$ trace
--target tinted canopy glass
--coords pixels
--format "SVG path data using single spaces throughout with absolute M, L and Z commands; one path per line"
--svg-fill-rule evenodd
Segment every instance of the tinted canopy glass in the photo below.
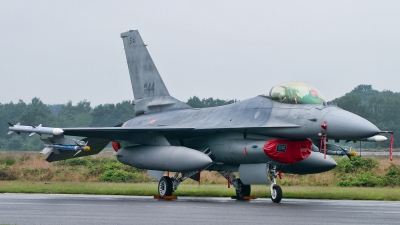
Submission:
M 326 102 L 325 97 L 317 89 L 310 85 L 302 82 L 287 82 L 289 83 L 284 83 L 273 87 L 270 91 L 269 95 L 272 100 L 277 101 L 282 103 L 297 104 L 318 104 Z

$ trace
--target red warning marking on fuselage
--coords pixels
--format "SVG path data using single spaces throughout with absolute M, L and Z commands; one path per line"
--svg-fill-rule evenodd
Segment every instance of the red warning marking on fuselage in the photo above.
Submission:
M 150 124 L 154 123 L 157 119 L 155 118 L 148 123 Z

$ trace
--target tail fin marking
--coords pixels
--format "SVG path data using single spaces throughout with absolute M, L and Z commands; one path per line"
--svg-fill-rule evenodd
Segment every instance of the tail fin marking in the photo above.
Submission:
M 135 100 L 143 99 L 161 96 L 170 96 L 168 91 L 147 49 L 138 31 L 136 30 L 131 30 L 120 35 L 123 40 L 131 81 L 133 91 Z

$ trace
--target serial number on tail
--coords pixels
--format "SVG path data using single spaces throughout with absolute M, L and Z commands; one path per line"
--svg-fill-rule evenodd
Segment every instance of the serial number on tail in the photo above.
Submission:
M 152 83 L 145 83 L 144 86 L 144 93 L 147 94 L 153 93 L 155 92 L 154 83 L 154 82 Z
M 134 37 L 129 37 L 129 44 L 132 45 L 136 43 L 134 42 L 136 42 Z

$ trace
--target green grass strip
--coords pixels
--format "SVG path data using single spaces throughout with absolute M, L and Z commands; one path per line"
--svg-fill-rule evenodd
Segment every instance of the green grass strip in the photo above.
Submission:
M 152 196 L 157 194 L 157 183 L 106 183 L 84 182 L 50 182 L 52 183 L 36 182 L 6 181 L 0 181 L 0 193 L 37 193 L 60 194 L 83 194 L 106 195 L 124 195 L 147 196 Z M 386 188 L 348 187 L 325 187 L 303 186 L 283 186 L 283 198 L 310 199 L 339 199 L 362 200 L 379 200 L 400 201 L 400 188 Z M 235 196 L 235 190 L 232 186 L 229 190 L 226 185 L 212 184 L 214 185 L 204 185 L 186 184 L 182 183 L 174 194 L 178 196 L 216 197 L 226 197 Z M 269 198 L 269 186 L 263 185 L 252 185 L 252 195 L 261 198 Z

